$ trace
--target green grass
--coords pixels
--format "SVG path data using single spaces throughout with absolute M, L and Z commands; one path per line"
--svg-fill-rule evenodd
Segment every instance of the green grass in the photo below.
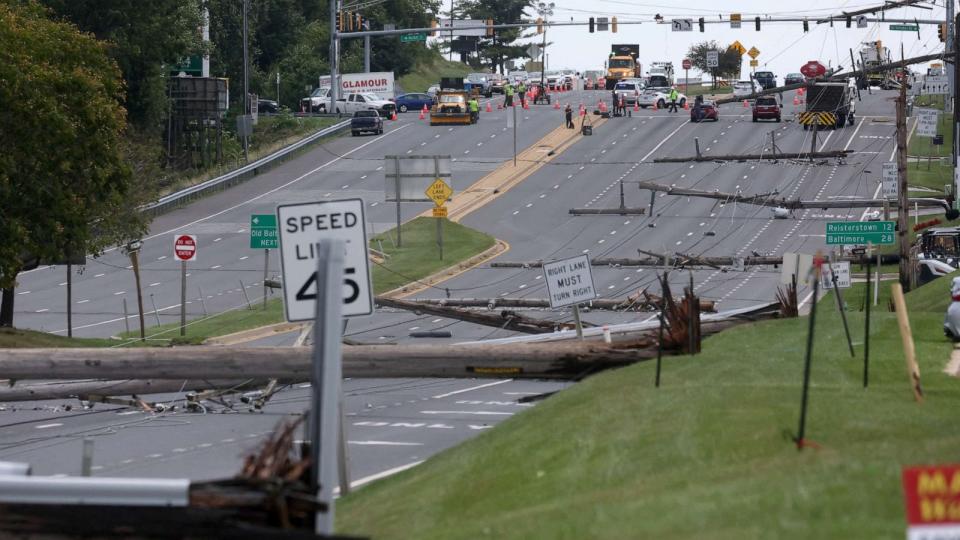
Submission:
M 482 252 L 494 245 L 495 241 L 493 237 L 448 220 L 443 221 L 444 257 L 442 261 L 439 256 L 435 218 L 420 217 L 402 226 L 402 248 L 396 247 L 396 229 L 374 236 L 370 243 L 371 248 L 378 250 L 382 249 L 389 257 L 381 264 L 372 265 L 372 277 L 375 293 L 380 294 L 427 276 L 458 263 Z
M 9 348 L 62 348 L 85 347 L 108 347 L 118 344 L 116 340 L 81 338 L 70 338 L 48 333 L 29 330 L 10 328 L 0 328 L 0 349 Z
M 960 402 L 959 382 L 941 373 L 952 346 L 943 337 L 941 305 L 910 312 L 926 402 L 913 403 L 894 314 L 878 308 L 872 315 L 870 387 L 862 388 L 862 346 L 858 344 L 856 359 L 849 356 L 835 307 L 821 302 L 818 313 L 806 437 L 821 447 L 798 452 L 790 439 L 797 428 L 808 318 L 764 322 L 738 327 L 706 340 L 700 356 L 666 358 L 659 390 L 653 387 L 653 361 L 594 376 L 419 466 L 363 488 L 341 500 L 337 510 L 340 531 L 379 538 L 464 539 L 489 538 L 799 538 L 903 538 L 905 525 L 900 475 L 904 465 L 956 462 L 960 433 L 953 427 Z M 911 304 L 944 300 L 943 279 L 910 294 Z M 854 341 L 863 342 L 863 314 L 850 312 Z
M 441 77 L 463 77 L 470 73 L 481 71 L 462 63 L 449 61 L 437 54 L 430 59 L 418 62 L 409 74 L 400 77 L 399 83 L 404 93 L 419 92 L 424 92 L 432 85 L 440 83 Z
M 719 87 L 712 90 L 710 86 L 696 85 L 692 85 L 684 94 L 690 97 L 694 97 L 698 95 L 713 95 L 732 94 L 732 87 Z M 682 84 L 677 87 L 682 90 Z
M 172 344 L 181 345 L 200 344 L 206 339 L 277 323 L 283 322 L 284 318 L 282 300 L 278 298 L 268 300 L 266 310 L 263 309 L 262 301 L 252 301 L 253 309 L 241 308 L 187 321 L 186 336 L 181 337 L 179 331 L 179 322 L 146 327 L 146 336 L 148 340 L 169 340 Z M 139 343 L 139 330 L 121 333 L 119 337 L 131 341 L 134 345 Z
M 910 186 L 919 186 L 942 191 L 945 184 L 953 184 L 953 167 L 948 163 L 939 162 L 938 157 L 948 157 L 953 139 L 953 130 L 952 125 L 953 115 L 940 113 L 938 123 L 938 133 L 943 134 L 944 144 L 939 147 L 932 145 L 932 138 L 926 137 L 919 137 L 915 131 L 909 142 L 908 151 L 909 156 L 933 157 L 933 162 L 928 165 L 927 160 L 917 161 L 911 161 L 908 165 L 908 182 Z M 919 96 L 915 102 L 915 107 L 943 109 L 943 96 Z

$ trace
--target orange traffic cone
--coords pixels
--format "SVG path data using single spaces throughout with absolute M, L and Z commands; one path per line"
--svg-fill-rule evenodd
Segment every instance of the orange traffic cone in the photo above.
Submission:
M 745 108 L 749 108 L 749 105 L 748 100 L 744 99 L 743 102 L 743 107 Z
M 424 120 L 426 116 L 426 109 L 424 109 L 420 111 L 419 116 L 419 120 Z
M 639 112 L 639 107 L 638 102 L 636 99 L 634 104 L 633 111 L 634 112 Z
M 689 110 L 689 105 L 688 101 L 684 100 L 684 102 L 683 106 L 684 110 Z
M 556 110 L 560 110 L 561 109 L 559 100 L 555 100 L 554 103 L 554 107 L 552 107 Z
M 492 108 L 490 102 L 488 101 L 486 105 L 486 107 L 485 112 L 489 113 L 492 112 Z
M 795 106 L 799 106 L 800 102 L 798 95 L 793 98 L 793 105 Z
M 658 103 L 658 101 L 654 101 L 652 105 L 652 110 L 655 111 L 655 112 L 659 110 Z
M 397 115 L 395 110 L 391 112 L 390 120 L 392 121 L 396 121 L 397 119 Z
M 529 101 L 525 100 L 523 103 L 523 109 L 525 110 L 529 110 Z

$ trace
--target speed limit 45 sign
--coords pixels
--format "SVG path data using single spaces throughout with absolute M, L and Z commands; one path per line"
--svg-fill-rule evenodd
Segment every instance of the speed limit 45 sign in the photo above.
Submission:
M 370 315 L 373 310 L 373 298 L 370 278 L 363 199 L 350 199 L 283 205 L 278 206 L 277 211 L 283 280 L 283 291 L 286 319 L 291 322 L 313 320 L 315 316 L 317 293 L 317 274 L 316 243 L 321 239 L 341 239 L 345 241 L 344 278 L 342 290 L 343 303 L 342 314 L 346 317 Z

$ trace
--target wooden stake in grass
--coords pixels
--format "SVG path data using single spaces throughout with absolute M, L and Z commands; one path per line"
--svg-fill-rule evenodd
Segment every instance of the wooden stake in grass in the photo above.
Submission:
M 908 317 L 907 308 L 901 284 L 897 283 L 891 285 L 892 297 L 894 302 L 898 324 L 903 344 L 906 365 L 910 383 L 914 396 L 916 402 L 923 402 L 923 394 L 921 386 L 919 368 L 916 360 L 914 343 Z

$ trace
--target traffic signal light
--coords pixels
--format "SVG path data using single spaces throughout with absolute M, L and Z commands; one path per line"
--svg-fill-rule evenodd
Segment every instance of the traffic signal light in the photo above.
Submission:
M 759 16 L 755 18 L 755 29 L 756 31 L 760 31 L 761 29 L 761 25 L 760 18 Z
M 809 32 L 809 24 L 807 20 L 805 19 L 804 18 L 803 25 L 803 31 L 806 32 L 804 33 Z
M 701 33 L 705 32 L 705 21 L 704 17 L 700 17 L 698 21 L 699 26 L 699 30 Z
M 486 37 L 494 37 L 495 35 L 495 30 L 493 27 L 494 24 L 493 19 L 486 19 Z
M 349 32 L 353 32 L 353 24 L 354 18 L 352 12 L 346 12 L 344 16 L 344 25 L 345 31 Z
M 615 16 L 611 18 L 611 32 L 616 34 L 617 30 L 617 16 L 616 18 Z
M 542 17 L 538 17 L 536 21 L 537 29 L 537 34 L 542 34 L 544 29 L 543 24 L 543 19 Z
M 947 32 L 947 27 L 946 23 L 942 23 L 938 25 L 938 35 L 940 42 L 946 42 Z
M 336 32 L 342 32 L 344 28 L 344 14 L 342 11 L 338 11 L 336 19 Z
M 852 18 L 851 16 L 847 16 L 845 21 L 846 27 L 847 28 L 851 28 L 852 22 Z
M 590 17 L 588 22 L 589 30 L 590 34 L 595 32 L 595 19 L 594 17 Z
M 355 13 L 354 16 L 355 20 L 354 21 L 354 30 L 357 31 L 362 31 L 363 29 L 363 19 L 361 14 L 359 13 Z

